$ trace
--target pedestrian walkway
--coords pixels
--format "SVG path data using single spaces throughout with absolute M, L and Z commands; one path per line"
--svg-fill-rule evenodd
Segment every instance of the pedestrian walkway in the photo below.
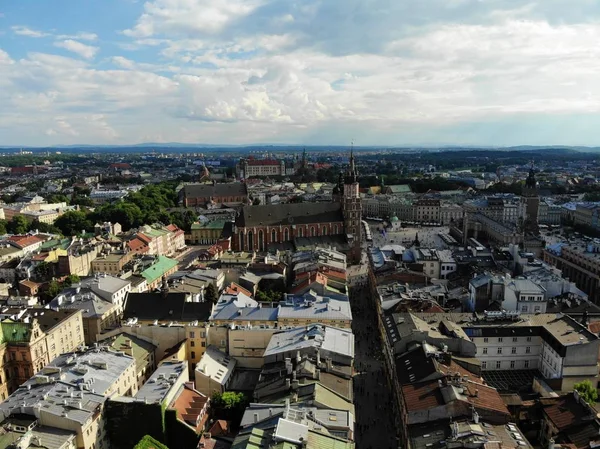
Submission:
M 355 437 L 356 447 L 362 449 L 397 449 L 394 409 L 392 404 L 393 398 L 387 379 L 387 375 L 383 358 L 381 337 L 377 329 L 377 313 L 367 286 L 351 289 L 351 300 L 353 319 L 352 327 L 355 338 L 355 352 L 354 401 L 356 413 Z

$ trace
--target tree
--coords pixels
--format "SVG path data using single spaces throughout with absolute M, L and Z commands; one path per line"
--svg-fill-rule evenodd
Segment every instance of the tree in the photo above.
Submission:
M 218 300 L 217 292 L 215 287 L 211 282 L 206 288 L 204 292 L 204 299 L 209 302 L 213 304 L 216 304 Z
M 2 235 L 6 234 L 7 230 L 7 222 L 4 220 L 0 220 L 0 235 Z
M 80 278 L 78 275 L 74 274 L 70 274 L 65 280 L 63 283 L 63 287 L 69 287 L 73 285 L 73 284 L 77 284 L 80 282 Z
M 574 389 L 579 393 L 580 397 L 584 399 L 588 404 L 594 404 L 598 398 L 598 394 L 597 389 L 593 386 L 592 382 L 588 380 L 585 380 L 581 382 L 574 385 Z
M 57 219 L 55 222 L 55 226 L 60 229 L 63 235 L 68 236 L 72 236 L 79 235 L 82 231 L 87 230 L 89 231 L 93 226 L 86 213 L 79 211 L 68 211 Z
M 69 204 L 69 199 L 66 195 L 62 194 L 52 194 L 45 199 L 49 203 L 60 203 L 64 202 L 68 204 Z
M 58 281 L 54 280 L 53 280 L 48 284 L 48 288 L 46 292 L 49 297 L 53 298 L 57 296 L 62 290 L 62 286 L 61 285 Z
M 36 265 L 34 269 L 34 272 L 37 278 L 45 278 L 49 276 L 51 272 L 51 265 L 47 262 L 43 261 Z
M 13 234 L 23 234 L 28 232 L 30 225 L 29 221 L 25 217 L 21 215 L 17 215 L 7 224 L 7 231 Z
M 239 423 L 247 405 L 248 405 L 248 399 L 243 393 L 229 392 L 219 393 L 221 392 L 214 392 L 211 398 L 211 408 L 216 419 L 221 419 L 234 421 L 234 423 Z

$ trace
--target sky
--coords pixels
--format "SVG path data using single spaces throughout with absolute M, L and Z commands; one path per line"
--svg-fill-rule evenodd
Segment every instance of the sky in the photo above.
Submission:
M 600 2 L 594 0 L 49 0 L 0 1 L 0 145 L 46 146 L 64 144 L 133 144 L 145 142 L 223 144 L 273 143 L 307 145 L 396 145 L 600 145 Z

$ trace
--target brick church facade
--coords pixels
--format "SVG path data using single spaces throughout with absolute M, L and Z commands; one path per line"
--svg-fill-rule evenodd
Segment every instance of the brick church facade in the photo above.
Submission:
M 349 168 L 345 174 L 340 174 L 340 181 L 334 190 L 333 201 L 329 203 L 301 203 L 254 206 L 243 206 L 236 217 L 232 239 L 233 249 L 239 251 L 265 251 L 268 245 L 294 241 L 294 239 L 306 237 L 343 236 L 347 239 L 352 254 L 356 257 L 356 252 L 360 258 L 361 232 L 361 201 L 359 193 L 359 186 L 353 153 L 351 153 Z

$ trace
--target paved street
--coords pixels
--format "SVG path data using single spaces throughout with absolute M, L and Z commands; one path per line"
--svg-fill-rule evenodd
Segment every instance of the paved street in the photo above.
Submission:
M 355 352 L 354 401 L 356 413 L 355 440 L 357 448 L 366 449 L 394 449 L 398 447 L 394 422 L 394 415 L 392 403 L 393 397 L 388 383 L 383 360 L 381 339 L 377 328 L 376 313 L 372 300 L 369 296 L 367 287 L 358 287 L 351 290 L 351 300 L 353 319 L 352 327 L 355 338 Z
M 183 269 L 185 268 L 197 259 L 198 255 L 201 251 L 208 246 L 188 246 L 184 251 L 174 257 L 179 261 L 179 269 Z
M 401 228 L 396 231 L 387 231 L 385 237 L 381 234 L 381 224 L 371 226 L 371 231 L 373 238 L 373 246 L 380 247 L 389 244 L 396 244 L 408 247 L 412 244 L 417 233 L 422 247 L 427 247 L 432 248 L 443 249 L 448 247 L 437 234 L 442 233 L 449 234 L 449 229 L 447 226 L 425 227 L 413 227 Z

